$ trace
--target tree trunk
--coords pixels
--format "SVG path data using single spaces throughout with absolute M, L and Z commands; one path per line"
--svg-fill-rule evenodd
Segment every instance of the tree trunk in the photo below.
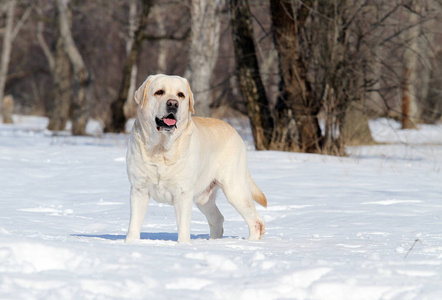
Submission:
M 168 47 L 167 46 L 169 42 L 166 40 L 158 40 L 158 52 L 157 67 L 156 74 L 166 74 L 167 70 L 167 65 Z M 166 17 L 165 10 L 159 5 L 155 5 L 152 9 L 152 13 L 156 23 L 157 31 L 158 36 L 166 36 L 165 21 L 165 15 Z
M 191 36 L 189 54 L 189 60 L 188 69 L 186 73 L 194 95 L 195 101 L 195 114 L 201 116 L 210 116 L 210 106 L 212 103 L 211 80 L 214 67 L 218 57 L 220 30 L 220 23 L 219 12 L 223 1 L 219 0 L 191 0 Z
M 123 78 L 120 87 L 117 99 L 111 104 L 111 121 L 106 128 L 106 131 L 111 132 L 124 132 L 127 119 L 124 113 L 124 106 L 127 99 L 130 87 L 132 69 L 137 62 L 141 49 L 142 43 L 145 37 L 145 29 L 147 25 L 148 16 L 151 8 L 151 0 L 143 0 L 142 3 L 143 6 L 141 19 L 138 26 L 137 30 L 135 31 L 134 40 L 123 70 Z
M 341 134 L 344 141 L 345 145 L 351 146 L 364 145 L 370 145 L 375 143 L 371 135 L 371 132 L 368 124 L 369 118 L 366 112 L 366 106 L 360 101 L 352 101 L 348 106 L 345 114 L 345 118 L 340 135 Z
M 404 81 L 402 89 L 402 129 L 409 129 L 416 128 L 415 124 L 412 120 L 412 114 L 414 98 L 414 89 L 411 83 L 411 77 L 414 75 L 409 75 L 416 70 L 411 70 L 407 67 L 405 67 L 404 74 Z
M 134 95 L 136 88 L 136 81 L 138 73 L 138 68 L 136 64 L 133 64 L 131 72 L 129 88 L 126 101 L 123 108 L 126 119 L 136 116 L 137 109 L 136 104 L 134 100 Z M 130 0 L 129 17 L 129 38 L 126 44 L 126 52 L 127 56 L 129 56 L 135 37 L 135 33 L 137 26 L 137 6 L 138 0 Z
M 292 115 L 295 119 L 298 135 L 298 146 L 301 152 L 317 153 L 321 151 L 323 137 L 319 126 L 318 115 L 320 108 L 320 102 L 315 99 L 311 96 L 312 87 L 307 77 L 307 72 L 308 68 L 300 53 L 299 40 L 300 31 L 303 27 L 306 20 L 309 15 L 309 11 L 312 6 L 311 1 L 306 1 L 298 10 L 295 17 L 294 8 L 291 2 L 282 0 L 270 0 L 270 6 L 276 44 L 279 56 L 280 70 L 282 81 L 282 95 L 285 96 L 279 98 L 277 108 L 281 109 L 278 115 L 286 120 L 278 120 L 278 122 L 289 124 L 290 120 L 286 117 Z M 286 137 L 291 145 L 294 138 L 293 129 L 289 137 Z M 281 124 L 279 128 L 285 128 Z M 279 132 L 278 135 L 285 136 Z M 285 104 L 280 102 L 285 100 Z
M 70 62 L 64 48 L 63 40 L 58 26 L 56 31 L 57 37 L 55 45 L 54 55 L 46 42 L 43 34 L 44 30 L 44 25 L 43 20 L 44 16 L 42 8 L 37 7 L 36 9 L 40 19 L 37 24 L 37 40 L 47 59 L 51 75 L 53 86 L 53 99 L 49 102 L 49 106 L 47 109 L 47 114 L 49 118 L 49 122 L 47 128 L 48 130 L 59 131 L 64 130 L 69 119 L 70 105 L 71 107 L 73 93 L 72 88 L 72 70 Z
M 280 151 L 300 151 L 298 143 L 299 137 L 293 111 L 288 105 L 287 96 L 282 78 L 280 78 L 279 89 L 279 95 L 278 95 L 274 111 L 275 117 L 275 126 L 272 138 L 270 149 Z M 281 66 L 279 66 L 279 71 L 281 75 Z
M 427 95 L 423 104 L 423 121 L 430 124 L 433 124 L 441 120 L 442 114 L 442 69 L 442 49 L 435 53 L 435 55 L 432 60 L 430 76 L 429 80 L 428 91 Z
M 86 135 L 86 125 L 89 115 L 88 90 L 91 83 L 90 76 L 82 57 L 77 48 L 73 39 L 71 29 L 71 19 L 69 7 L 69 0 L 56 0 L 57 5 L 58 15 L 57 20 L 64 48 L 68 56 L 74 72 L 74 85 L 76 92 L 76 94 L 72 103 L 72 135 Z
M 4 123 L 7 118 L 5 112 L 6 110 L 2 107 L 4 102 L 3 100 L 4 96 L 6 81 L 9 65 L 11 51 L 13 38 L 12 36 L 13 26 L 14 13 L 16 2 L 15 0 L 10 0 L 7 6 L 7 12 L 5 33 L 4 34 L 2 50 L 0 64 L 0 107 L 2 114 Z
M 67 121 L 69 120 L 69 114 L 73 96 L 72 83 L 72 70 L 69 58 L 66 54 L 61 36 L 59 34 L 56 44 L 54 62 L 54 66 L 51 71 L 53 86 L 53 92 L 54 98 L 49 109 L 48 116 L 49 114 L 49 120 L 48 129 L 51 130 L 58 131 L 65 130 Z
M 420 25 L 417 25 L 419 21 L 419 15 L 416 13 L 420 11 L 420 5 L 419 1 L 416 1 L 412 6 L 413 11 L 409 13 L 408 21 L 412 24 L 417 24 L 407 31 L 406 37 L 409 42 L 408 47 L 406 46 L 403 56 L 404 66 L 402 94 L 402 128 L 407 129 L 416 128 L 416 124 L 418 120 L 418 116 L 416 98 L 416 89 L 415 89 L 417 74 L 417 61 L 419 53 L 419 45 Z
M 5 124 L 9 124 L 13 123 L 13 118 L 12 118 L 14 110 L 14 100 L 12 96 L 10 95 L 6 95 L 3 100 L 3 109 L 2 113 L 3 117 L 3 123 Z
M 255 144 L 257 150 L 265 150 L 269 149 L 270 144 L 273 132 L 273 122 L 265 89 L 261 80 L 253 36 L 253 30 L 249 5 L 247 0 L 230 0 L 231 20 L 232 32 L 236 63 L 236 71 L 240 89 L 243 99 L 247 106 L 247 112 L 251 123 Z

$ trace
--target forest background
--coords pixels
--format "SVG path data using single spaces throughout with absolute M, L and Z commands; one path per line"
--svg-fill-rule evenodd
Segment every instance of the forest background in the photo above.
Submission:
M 3 122 L 11 122 L 11 114 L 43 115 L 50 119 L 48 129 L 56 133 L 67 128 L 66 124 L 71 121 L 70 129 L 74 135 L 83 135 L 88 118 L 99 120 L 105 132 L 124 132 L 126 121 L 136 115 L 136 107 L 132 99 L 134 91 L 149 75 L 159 73 L 180 75 L 189 79 L 196 101 L 196 115 L 224 118 L 249 118 L 256 149 L 310 152 L 344 155 L 346 145 L 373 143 L 367 126 L 370 118 L 385 117 L 400 120 L 403 128 L 413 128 L 422 123 L 436 123 L 442 119 L 442 3 L 437 0 L 310 0 L 230 1 L 116 0 L 3 0 L 0 4 L 0 36 L 2 40 L 0 68 L 0 99 Z

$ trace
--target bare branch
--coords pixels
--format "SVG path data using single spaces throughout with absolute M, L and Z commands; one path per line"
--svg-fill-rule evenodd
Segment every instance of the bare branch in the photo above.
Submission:
M 25 12 L 17 23 L 11 35 L 12 41 L 15 40 L 16 37 L 23 26 L 29 17 L 33 9 L 33 7 L 32 5 L 28 7 Z
M 7 8 L 6 24 L 5 33 L 3 38 L 3 42 L 1 55 L 0 62 L 0 108 L 3 114 L 6 110 L 3 110 L 3 100 L 7 75 L 9 66 L 11 50 L 12 46 L 12 41 L 13 21 L 16 1 L 9 1 L 6 6 Z
M 422 20 L 418 22 L 405 27 L 391 35 L 378 44 L 379 46 L 383 46 L 386 43 L 397 37 L 403 33 L 409 30 L 415 28 L 413 27 L 419 26 L 424 23 L 430 20 Z
M 405 260 L 409 254 L 413 249 L 414 247 L 417 243 L 417 242 L 421 242 L 420 239 L 416 239 L 410 248 L 407 252 L 405 256 L 404 257 Z
M 48 61 L 48 62 L 51 72 L 54 68 L 55 64 L 55 60 L 53 55 L 43 35 L 44 29 L 44 24 L 42 20 L 43 19 L 40 19 L 37 24 L 37 38 L 38 42 L 44 53 Z M 39 7 L 37 7 L 36 10 L 39 16 L 42 17 L 43 15 L 42 9 Z
M 72 63 L 74 70 L 75 75 L 80 77 L 85 76 L 87 72 L 85 66 L 83 59 L 78 50 L 73 39 L 70 27 L 68 13 L 68 1 L 64 0 L 57 0 L 57 5 L 59 12 L 58 20 L 60 28 L 60 33 L 62 37 L 64 45 L 65 50 L 69 57 Z
M 190 29 L 189 29 L 181 36 L 175 36 L 172 34 L 168 34 L 159 36 L 153 35 L 149 35 L 145 34 L 143 38 L 147 40 L 153 41 L 164 40 L 171 40 L 180 41 L 185 40 L 189 37 L 190 33 Z

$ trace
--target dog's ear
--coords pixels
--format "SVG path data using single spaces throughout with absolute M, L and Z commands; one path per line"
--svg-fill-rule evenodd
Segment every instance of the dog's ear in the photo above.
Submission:
M 134 95 L 134 99 L 138 106 L 144 107 L 147 101 L 147 90 L 150 83 L 154 77 L 156 75 L 150 75 L 136 91 Z
M 194 108 L 194 99 L 193 94 L 191 90 L 190 86 L 187 80 L 186 79 L 186 84 L 188 89 L 189 101 L 189 109 L 192 114 L 194 114 L 195 113 Z

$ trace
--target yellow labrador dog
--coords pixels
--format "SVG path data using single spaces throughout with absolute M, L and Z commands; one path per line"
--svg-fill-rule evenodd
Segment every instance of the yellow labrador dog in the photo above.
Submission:
M 138 105 L 138 114 L 132 130 L 127 155 L 127 166 L 128 176 L 131 184 L 130 201 L 131 208 L 129 229 L 126 238 L 126 243 L 140 238 L 140 231 L 147 208 L 150 196 L 158 202 L 167 203 L 174 206 L 178 231 L 178 242 L 190 242 L 190 228 L 192 205 L 193 201 L 207 218 L 210 228 L 210 238 L 221 238 L 223 234 L 223 217 L 215 203 L 217 189 L 221 188 L 229 201 L 248 223 L 250 240 L 259 240 L 264 233 L 265 224 L 255 209 L 253 200 L 264 206 L 268 205 L 265 196 L 254 183 L 248 170 L 245 145 L 238 133 L 229 124 L 216 119 L 208 118 L 190 117 L 194 111 L 194 101 L 192 92 L 186 79 L 178 76 L 159 75 L 149 76 L 135 94 L 135 100 Z

